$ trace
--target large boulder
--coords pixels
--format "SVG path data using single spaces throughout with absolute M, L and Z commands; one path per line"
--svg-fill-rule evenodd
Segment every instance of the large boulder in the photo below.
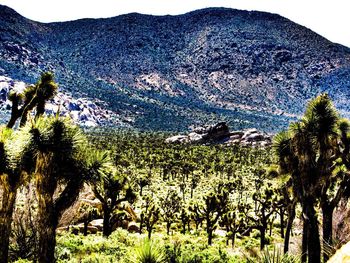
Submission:
M 205 139 L 214 140 L 219 140 L 230 136 L 229 128 L 226 123 L 227 122 L 221 122 L 217 124 L 208 128 L 207 133 L 202 137 L 205 137 Z
M 349 242 L 343 246 L 331 257 L 327 263 L 349 263 L 350 261 L 350 242 Z
M 103 219 L 96 219 L 94 220 L 90 222 L 89 221 L 89 225 L 95 227 L 100 231 L 104 230 L 103 229 Z
M 191 132 L 188 136 L 190 142 L 195 143 L 200 143 L 204 141 L 205 139 L 205 133 L 204 135 L 196 133 L 197 132 Z

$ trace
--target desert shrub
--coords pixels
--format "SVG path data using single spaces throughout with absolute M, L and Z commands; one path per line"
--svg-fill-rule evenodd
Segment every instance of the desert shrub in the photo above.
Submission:
M 177 241 L 172 244 L 166 244 L 164 247 L 165 252 L 166 256 L 167 262 L 172 263 L 180 263 L 181 261 L 182 247 L 180 242 Z
M 213 246 L 209 246 L 204 243 L 200 244 L 196 244 L 192 243 L 194 244 L 189 244 L 182 247 L 181 256 L 179 261 L 177 262 L 186 263 L 225 263 L 232 262 L 228 254 L 224 248 L 220 246 L 215 245 Z
M 246 250 L 250 250 L 256 248 L 260 247 L 259 246 L 259 240 L 254 238 L 248 237 L 244 237 L 246 238 L 242 239 L 242 243 L 241 241 L 242 247 Z
M 70 260 L 72 259 L 72 255 L 71 251 L 67 248 L 65 248 L 57 247 L 55 252 L 56 254 L 56 259 L 59 261 L 65 261 Z
M 32 263 L 32 261 L 27 259 L 21 259 L 14 261 L 14 263 Z
M 80 261 L 82 263 L 112 263 L 116 262 L 115 259 L 115 257 L 106 255 L 97 254 L 93 254 L 85 258 Z
M 129 234 L 126 230 L 120 229 L 116 229 L 108 239 L 103 237 L 100 235 L 88 235 L 88 236 L 68 234 L 57 237 L 56 258 L 59 260 L 72 260 L 66 262 L 76 262 L 72 259 L 80 260 L 79 262 L 85 262 L 84 260 L 91 260 L 86 262 L 111 262 L 120 262 L 121 260 L 135 243 L 133 235 Z

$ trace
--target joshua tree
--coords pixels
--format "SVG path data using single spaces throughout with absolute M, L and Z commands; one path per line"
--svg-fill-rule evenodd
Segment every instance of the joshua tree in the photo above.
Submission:
M 11 117 L 7 125 L 8 128 L 13 128 L 17 120 L 20 118 L 20 126 L 23 127 L 26 123 L 28 116 L 29 112 L 36 108 L 36 118 L 40 116 L 44 113 L 45 109 L 45 105 L 48 100 L 55 96 L 57 92 L 57 85 L 54 81 L 54 76 L 51 72 L 46 72 L 41 75 L 41 79 L 34 85 L 29 86 L 25 89 L 23 93 L 11 92 L 9 95 L 9 99 L 12 103 L 11 113 Z
M 193 201 L 191 205 L 189 206 L 190 218 L 191 219 L 194 221 L 195 225 L 195 230 L 198 231 L 198 230 L 205 218 L 203 213 L 202 206 L 203 208 L 202 200 L 195 200 L 197 201 Z
M 53 80 L 53 73 L 43 73 L 39 82 L 34 86 L 30 86 L 25 89 L 23 94 L 11 91 L 8 98 L 12 101 L 11 116 L 6 128 L 0 127 L 0 174 L 0 188 L 2 188 L 2 199 L 0 210 L 0 262 L 7 262 L 8 258 L 8 253 L 9 237 L 11 229 L 12 216 L 16 200 L 17 190 L 27 177 L 31 170 L 31 165 L 32 159 L 31 152 L 27 150 L 28 146 L 29 134 L 25 132 L 16 132 L 11 136 L 13 127 L 18 119 L 21 118 L 21 127 L 26 124 L 28 113 L 36 107 L 37 112 L 36 115 L 37 117 L 43 114 L 46 101 L 54 96 L 57 90 L 57 86 Z
M 30 158 L 26 155 L 22 153 L 25 151 L 25 144 L 26 136 L 22 136 L 17 133 L 15 135 L 12 130 L 5 128 L 0 128 L 0 187 L 2 195 L 0 199 L 0 262 L 8 262 L 8 255 L 9 239 L 11 231 L 11 225 L 18 187 L 19 189 L 26 177 L 26 171 L 29 172 L 28 161 L 30 164 Z
M 114 213 L 120 206 L 122 202 L 126 202 L 133 203 L 136 197 L 135 195 L 130 187 L 128 178 L 125 175 L 121 174 L 119 170 L 115 169 L 115 167 L 110 167 L 109 171 L 104 174 L 100 174 L 99 178 L 98 178 L 92 182 L 92 188 L 95 195 L 98 200 L 102 203 L 103 217 L 103 234 L 106 238 L 111 234 L 112 230 L 112 226 L 114 222 Z M 105 153 L 100 153 L 101 159 L 108 159 L 108 155 L 105 151 Z
M 213 233 L 217 227 L 218 220 L 222 214 L 226 212 L 228 201 L 228 196 L 229 194 L 227 190 L 223 185 L 222 187 L 218 187 L 219 189 L 212 190 L 205 194 L 203 198 L 203 203 L 196 203 L 190 207 L 190 211 L 197 217 L 206 221 L 206 230 L 208 237 L 208 245 L 212 245 Z
M 21 130 L 30 134 L 29 145 L 28 149 L 32 153 L 35 179 L 38 198 L 38 223 L 39 241 L 38 262 L 54 262 L 54 251 L 56 242 L 55 237 L 55 232 L 59 221 L 64 211 L 70 207 L 76 200 L 85 181 L 96 176 L 96 173 L 100 173 L 110 165 L 105 159 L 99 159 L 99 156 L 94 156 L 92 151 L 86 151 L 87 143 L 79 128 L 66 119 L 52 118 L 39 118 L 32 124 L 27 125 Z M 63 186 L 63 191 L 57 190 Z
M 173 222 L 176 221 L 179 216 L 179 214 L 181 207 L 181 199 L 176 191 L 172 189 L 168 190 L 166 196 L 160 200 L 161 213 L 163 218 L 166 223 L 167 232 L 168 236 L 170 233 L 170 229 Z
M 150 195 L 147 195 L 143 197 L 142 210 L 141 215 L 140 230 L 140 232 L 143 225 L 146 227 L 148 234 L 148 239 L 151 239 L 151 235 L 155 225 L 159 220 L 160 218 L 160 210 L 157 203 L 153 199 Z
M 222 215 L 220 224 L 221 223 L 226 229 L 227 235 L 227 239 L 226 244 L 228 245 L 229 244 L 229 240 L 231 240 L 232 249 L 234 247 L 236 234 L 244 232 L 247 228 L 248 226 L 245 214 L 246 205 L 240 203 L 238 204 L 230 207 L 230 208 L 226 213 Z
M 188 230 L 190 231 L 189 225 L 190 221 L 190 215 L 188 210 L 187 205 L 184 205 L 181 210 L 180 213 L 181 228 L 182 227 L 181 233 L 184 234 L 186 233 L 186 226 L 188 226 Z
M 256 203 L 254 211 L 254 216 L 247 214 L 247 216 L 252 223 L 251 227 L 256 229 L 260 231 L 260 238 L 261 240 L 260 245 L 260 249 L 263 250 L 265 246 L 266 242 L 265 237 L 269 221 L 272 215 L 275 211 L 274 200 L 275 202 L 275 194 L 273 189 L 271 185 L 267 185 L 267 186 L 263 188 L 258 190 L 254 193 L 252 198 Z
M 349 144 L 347 134 L 349 125 L 345 122 L 340 120 L 339 116 L 328 96 L 325 93 L 313 99 L 308 105 L 304 117 L 299 121 L 291 125 L 289 131 L 278 134 L 275 138 L 274 144 L 281 168 L 286 173 L 290 174 L 294 192 L 298 201 L 302 206 L 304 222 L 304 232 L 303 243 L 304 253 L 307 249 L 309 262 L 320 262 L 320 241 L 318 229 L 318 224 L 315 207 L 319 201 L 323 216 L 323 235 L 325 242 L 330 243 L 332 239 L 332 219 L 334 209 L 347 191 L 349 179 L 348 173 L 339 172 L 342 165 L 348 168 Z M 327 255 L 324 253 L 324 259 L 327 260 Z

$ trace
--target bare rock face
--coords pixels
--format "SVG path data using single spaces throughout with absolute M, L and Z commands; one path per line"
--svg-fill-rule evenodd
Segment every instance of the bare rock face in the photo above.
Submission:
M 165 140 L 166 143 L 182 143 L 205 144 L 215 144 L 238 145 L 245 146 L 266 147 L 271 145 L 272 141 L 271 135 L 269 135 L 254 128 L 241 131 L 234 131 L 230 132 L 228 126 L 225 122 L 221 122 L 215 125 L 207 127 L 200 127 L 194 128 L 192 132 L 187 135 L 178 135 L 170 137 Z
M 222 139 L 227 138 L 229 135 L 229 129 L 226 123 L 222 122 L 215 125 L 206 127 L 198 127 L 194 128 L 192 132 L 187 135 L 178 135 L 170 137 L 165 140 L 166 143 L 200 143 L 198 144 L 204 143 L 215 142 Z

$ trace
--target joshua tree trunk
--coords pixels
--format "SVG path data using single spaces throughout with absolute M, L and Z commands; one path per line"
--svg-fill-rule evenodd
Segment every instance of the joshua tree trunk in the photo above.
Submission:
M 231 240 L 232 244 L 232 248 L 234 248 L 235 243 L 235 239 L 236 233 L 234 232 L 232 232 Z
M 306 263 L 307 259 L 308 243 L 308 226 L 306 221 L 304 218 L 303 223 L 303 227 L 302 244 L 302 250 L 301 261 L 302 263 Z
M 282 207 L 280 209 L 280 222 L 281 234 L 281 238 L 284 238 L 284 226 L 285 228 L 284 221 L 284 211 Z
M 40 213 L 39 224 L 39 258 L 38 263 L 48 263 L 55 262 L 54 254 L 56 242 L 55 235 L 55 231 L 57 227 L 57 220 L 55 216 L 55 213 L 52 208 L 47 208 L 46 211 L 52 210 L 48 213 Z M 53 204 L 50 200 L 46 200 L 43 205 L 49 206 Z M 42 206 L 44 203 L 40 202 L 39 206 Z
M 260 250 L 263 250 L 265 246 L 265 237 L 266 229 L 265 227 L 261 227 L 259 228 L 260 232 Z
M 151 240 L 151 236 L 153 228 L 153 226 L 149 225 L 147 226 L 146 226 L 148 234 L 148 239 Z
M 209 217 L 207 215 L 207 221 L 206 230 L 208 237 L 208 245 L 212 245 L 213 234 L 214 228 L 215 223 L 213 222 L 217 222 L 215 221 L 217 220 L 211 221 Z
M 55 187 L 52 184 L 47 176 L 36 175 L 39 179 L 37 185 L 38 197 L 38 212 L 39 216 L 38 225 L 39 240 L 38 263 L 48 263 L 55 262 L 54 253 L 56 241 L 55 238 L 55 232 L 57 225 L 57 219 L 54 208 L 53 195 Z
M 108 237 L 109 237 L 112 231 L 111 228 L 110 224 L 111 212 L 108 206 L 108 204 L 105 204 L 103 207 L 103 214 L 104 212 L 103 219 L 103 236 Z
M 327 246 L 332 245 L 332 232 L 333 216 L 333 212 L 335 207 L 329 204 L 324 203 L 322 206 L 323 222 L 323 234 L 324 246 Z M 324 262 L 327 262 L 329 258 L 329 256 L 325 252 L 325 250 L 323 254 Z
M 289 250 L 289 244 L 290 236 L 293 224 L 293 222 L 295 218 L 296 213 L 295 212 L 295 202 L 290 209 L 289 211 L 289 215 L 286 228 L 284 240 L 284 253 L 287 253 Z
M 211 229 L 209 230 L 207 230 L 208 236 L 208 245 L 212 245 L 212 243 L 213 233 Z
M 141 235 L 142 234 L 142 230 L 144 222 L 144 217 L 142 213 L 141 213 L 140 217 L 140 221 L 139 234 Z
M 90 219 L 86 218 L 85 217 L 84 222 L 83 235 L 86 236 L 87 236 L 88 232 L 88 228 L 89 220 Z
M 181 230 L 182 234 L 186 234 L 186 226 L 187 222 L 184 220 L 181 221 L 182 225 L 182 232 Z
M 53 198 L 54 192 L 56 188 L 56 182 L 52 176 L 52 165 L 50 165 L 52 162 L 52 154 L 41 154 L 37 157 L 36 174 L 36 179 L 38 198 L 38 217 L 39 248 L 38 263 L 48 263 L 55 262 L 54 253 L 56 241 L 55 238 L 55 231 L 58 223 L 57 219 L 57 215 L 54 206 L 54 202 Z
M 83 183 L 78 177 L 78 180 L 73 180 L 69 181 L 64 189 L 55 201 L 53 197 L 56 189 L 57 183 L 54 176 L 51 173 L 51 167 L 48 165 L 41 165 L 49 162 L 50 156 L 44 156 L 44 162 L 39 161 L 37 165 L 37 171 L 36 178 L 37 182 L 38 204 L 38 212 L 39 218 L 38 222 L 39 226 L 39 258 L 38 263 L 48 263 L 55 262 L 54 254 L 56 245 L 55 232 L 59 221 L 64 211 L 74 203 L 78 196 Z
M 10 236 L 11 230 L 11 225 L 13 212 L 16 198 L 16 190 L 3 188 L 2 205 L 0 212 L 0 262 L 8 263 L 8 259 L 9 239 Z
M 171 222 L 167 222 L 166 225 L 167 231 L 167 235 L 169 235 L 170 234 Z
M 316 212 L 314 208 L 314 204 L 313 200 L 307 200 L 303 205 L 303 209 L 304 213 L 306 216 L 306 222 L 308 226 L 307 235 L 307 244 L 308 258 L 308 262 L 316 263 L 320 263 L 321 261 L 321 250 L 319 233 L 317 217 Z

